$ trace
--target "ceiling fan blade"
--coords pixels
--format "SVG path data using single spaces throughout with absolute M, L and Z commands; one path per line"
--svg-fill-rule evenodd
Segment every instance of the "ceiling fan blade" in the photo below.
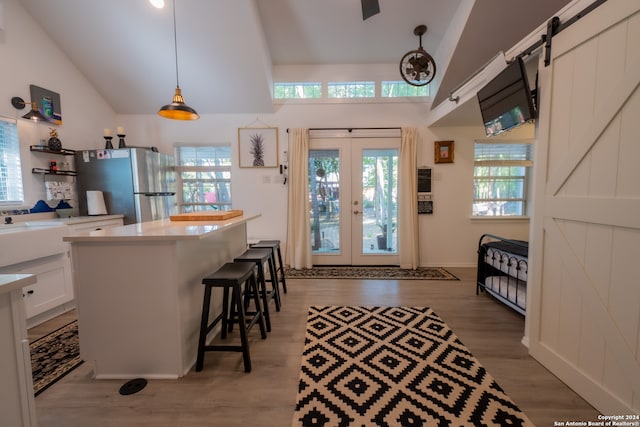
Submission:
M 363 20 L 365 20 L 379 13 L 380 13 L 379 0 L 361 0 Z

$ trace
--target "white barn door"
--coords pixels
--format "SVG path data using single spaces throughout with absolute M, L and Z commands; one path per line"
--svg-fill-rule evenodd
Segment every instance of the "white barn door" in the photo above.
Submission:
M 607 414 L 640 413 L 640 44 L 640 0 L 610 0 L 553 38 L 551 66 L 539 66 L 541 99 L 538 135 L 534 212 L 531 230 L 531 254 L 528 324 L 530 353 L 601 412 Z

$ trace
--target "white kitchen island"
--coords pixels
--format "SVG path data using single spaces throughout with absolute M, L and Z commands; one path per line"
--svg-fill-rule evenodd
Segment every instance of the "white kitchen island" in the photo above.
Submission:
M 247 247 L 246 223 L 260 215 L 245 215 L 221 221 L 172 221 L 168 219 L 134 224 L 66 236 L 64 240 L 71 243 L 71 256 L 76 294 L 81 358 L 94 364 L 94 374 L 96 379 L 130 379 L 138 377 L 172 379 L 184 376 L 194 364 L 196 359 L 203 293 L 202 278 L 242 253 Z M 213 293 L 213 307 L 221 307 L 221 294 Z

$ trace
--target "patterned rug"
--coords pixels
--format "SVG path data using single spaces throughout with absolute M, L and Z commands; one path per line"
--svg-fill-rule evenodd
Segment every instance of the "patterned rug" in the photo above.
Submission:
M 450 329 L 430 308 L 320 306 L 309 309 L 296 408 L 292 426 L 529 426 L 533 425 Z
M 79 355 L 79 343 L 77 325 L 77 321 L 74 321 L 35 341 L 30 344 L 31 361 L 33 377 L 34 391 L 35 396 L 37 396 L 53 384 L 66 375 L 78 366 L 83 363 Z
M 459 280 L 456 276 L 452 274 L 445 269 L 440 267 L 421 267 L 415 270 L 409 269 L 402 269 L 398 267 L 383 267 L 363 266 L 359 267 L 343 266 L 317 266 L 310 269 L 285 269 L 285 275 L 287 278 L 306 279 L 314 278 L 333 279 L 367 279 L 412 280 Z

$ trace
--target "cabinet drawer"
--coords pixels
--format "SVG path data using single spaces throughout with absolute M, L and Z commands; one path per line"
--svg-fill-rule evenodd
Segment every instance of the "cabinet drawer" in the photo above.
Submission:
M 119 226 L 123 225 L 123 219 L 109 219 L 111 220 L 94 221 L 72 225 L 68 225 L 68 234 L 72 235 L 79 232 L 83 232 L 97 230 L 106 228 Z

